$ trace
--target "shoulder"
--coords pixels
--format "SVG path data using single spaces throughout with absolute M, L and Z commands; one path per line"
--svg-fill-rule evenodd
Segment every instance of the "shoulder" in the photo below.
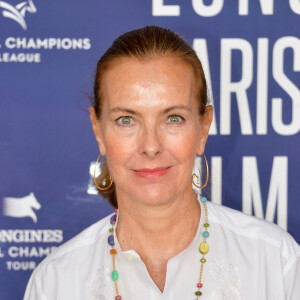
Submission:
M 218 224 L 223 230 L 228 231 L 245 240 L 255 243 L 259 242 L 264 245 L 278 250 L 283 258 L 291 264 L 296 262 L 300 257 L 300 247 L 291 235 L 277 225 L 268 221 L 246 214 L 240 211 L 210 202 L 208 202 L 208 211 L 209 221 L 213 224 Z
M 109 220 L 112 214 L 102 219 L 90 226 L 68 241 L 59 247 L 52 253 L 42 261 L 34 271 L 35 275 L 41 274 L 45 270 L 51 265 L 61 263 L 66 260 L 79 260 L 83 252 L 93 251 L 96 243 L 101 243 L 102 239 L 106 239 L 109 225 Z
M 71 294 L 73 299 L 86 299 L 87 285 L 98 273 L 103 274 L 99 270 L 104 270 L 106 261 L 107 249 L 107 235 L 109 227 L 111 214 L 87 228 L 70 240 L 59 247 L 41 262 L 33 272 L 28 283 L 25 293 L 24 300 L 43 299 L 58 299 L 58 294 L 60 299 L 69 299 Z

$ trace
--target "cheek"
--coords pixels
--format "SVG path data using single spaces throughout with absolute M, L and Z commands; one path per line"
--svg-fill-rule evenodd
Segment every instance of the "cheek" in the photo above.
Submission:
M 184 161 L 191 160 L 191 158 L 193 158 L 196 153 L 197 135 L 196 130 L 193 128 L 187 128 L 184 130 L 178 131 L 177 133 L 172 135 L 170 134 L 166 135 L 165 148 L 176 157 L 178 161 Z
M 107 156 L 107 160 L 110 167 L 113 167 L 112 163 L 113 164 L 118 164 L 123 162 L 129 159 L 136 150 L 136 140 L 133 135 L 130 137 L 118 134 L 116 134 L 113 130 L 109 132 L 108 133 L 105 138 L 105 144 Z

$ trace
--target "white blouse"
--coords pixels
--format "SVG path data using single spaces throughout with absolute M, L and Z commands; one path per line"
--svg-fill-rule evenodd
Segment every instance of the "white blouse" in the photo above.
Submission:
M 276 225 L 232 209 L 209 202 L 207 202 L 209 229 L 210 236 L 207 240 L 210 246 L 210 251 L 205 256 L 208 261 L 204 264 L 202 295 L 199 299 L 204 300 L 265 300 L 300 300 L 300 247 L 290 235 Z M 40 264 L 32 274 L 25 293 L 24 300 L 115 300 L 115 295 L 114 283 L 111 278 L 112 266 L 112 259 L 109 253 L 111 248 L 107 241 L 110 225 L 110 215 L 94 224 L 60 247 Z M 115 235 L 115 247 L 118 252 L 116 256 L 116 268 L 119 273 L 118 288 L 123 300 L 145 299 L 150 300 L 193 300 L 197 298 L 195 294 L 197 281 L 199 277 L 201 255 L 198 249 L 200 244 L 203 240 L 202 235 L 204 219 L 204 207 L 200 200 L 200 195 L 198 192 L 198 200 L 201 206 L 201 216 L 197 234 L 186 249 L 168 261 L 165 286 L 162 294 L 149 275 L 145 265 L 136 252 L 132 250 L 122 251 Z

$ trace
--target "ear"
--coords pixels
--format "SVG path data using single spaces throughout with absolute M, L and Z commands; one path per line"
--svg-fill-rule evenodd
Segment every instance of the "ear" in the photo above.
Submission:
M 97 118 L 95 110 L 93 106 L 90 106 L 89 109 L 90 118 L 92 125 L 93 131 L 94 133 L 99 146 L 99 150 L 101 154 L 101 155 L 105 155 L 106 153 L 104 142 L 99 119 Z
M 209 106 L 206 106 L 205 112 L 203 116 L 201 116 L 200 123 L 201 128 L 200 130 L 201 134 L 197 148 L 197 155 L 202 155 L 204 152 L 207 139 L 209 131 L 213 118 L 213 106 L 211 105 L 207 105 Z

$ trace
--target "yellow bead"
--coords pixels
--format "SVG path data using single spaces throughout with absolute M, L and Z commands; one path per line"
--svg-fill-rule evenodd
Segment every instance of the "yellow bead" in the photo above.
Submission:
M 199 247 L 199 251 L 204 255 L 208 253 L 209 250 L 209 246 L 207 242 L 202 242 Z

